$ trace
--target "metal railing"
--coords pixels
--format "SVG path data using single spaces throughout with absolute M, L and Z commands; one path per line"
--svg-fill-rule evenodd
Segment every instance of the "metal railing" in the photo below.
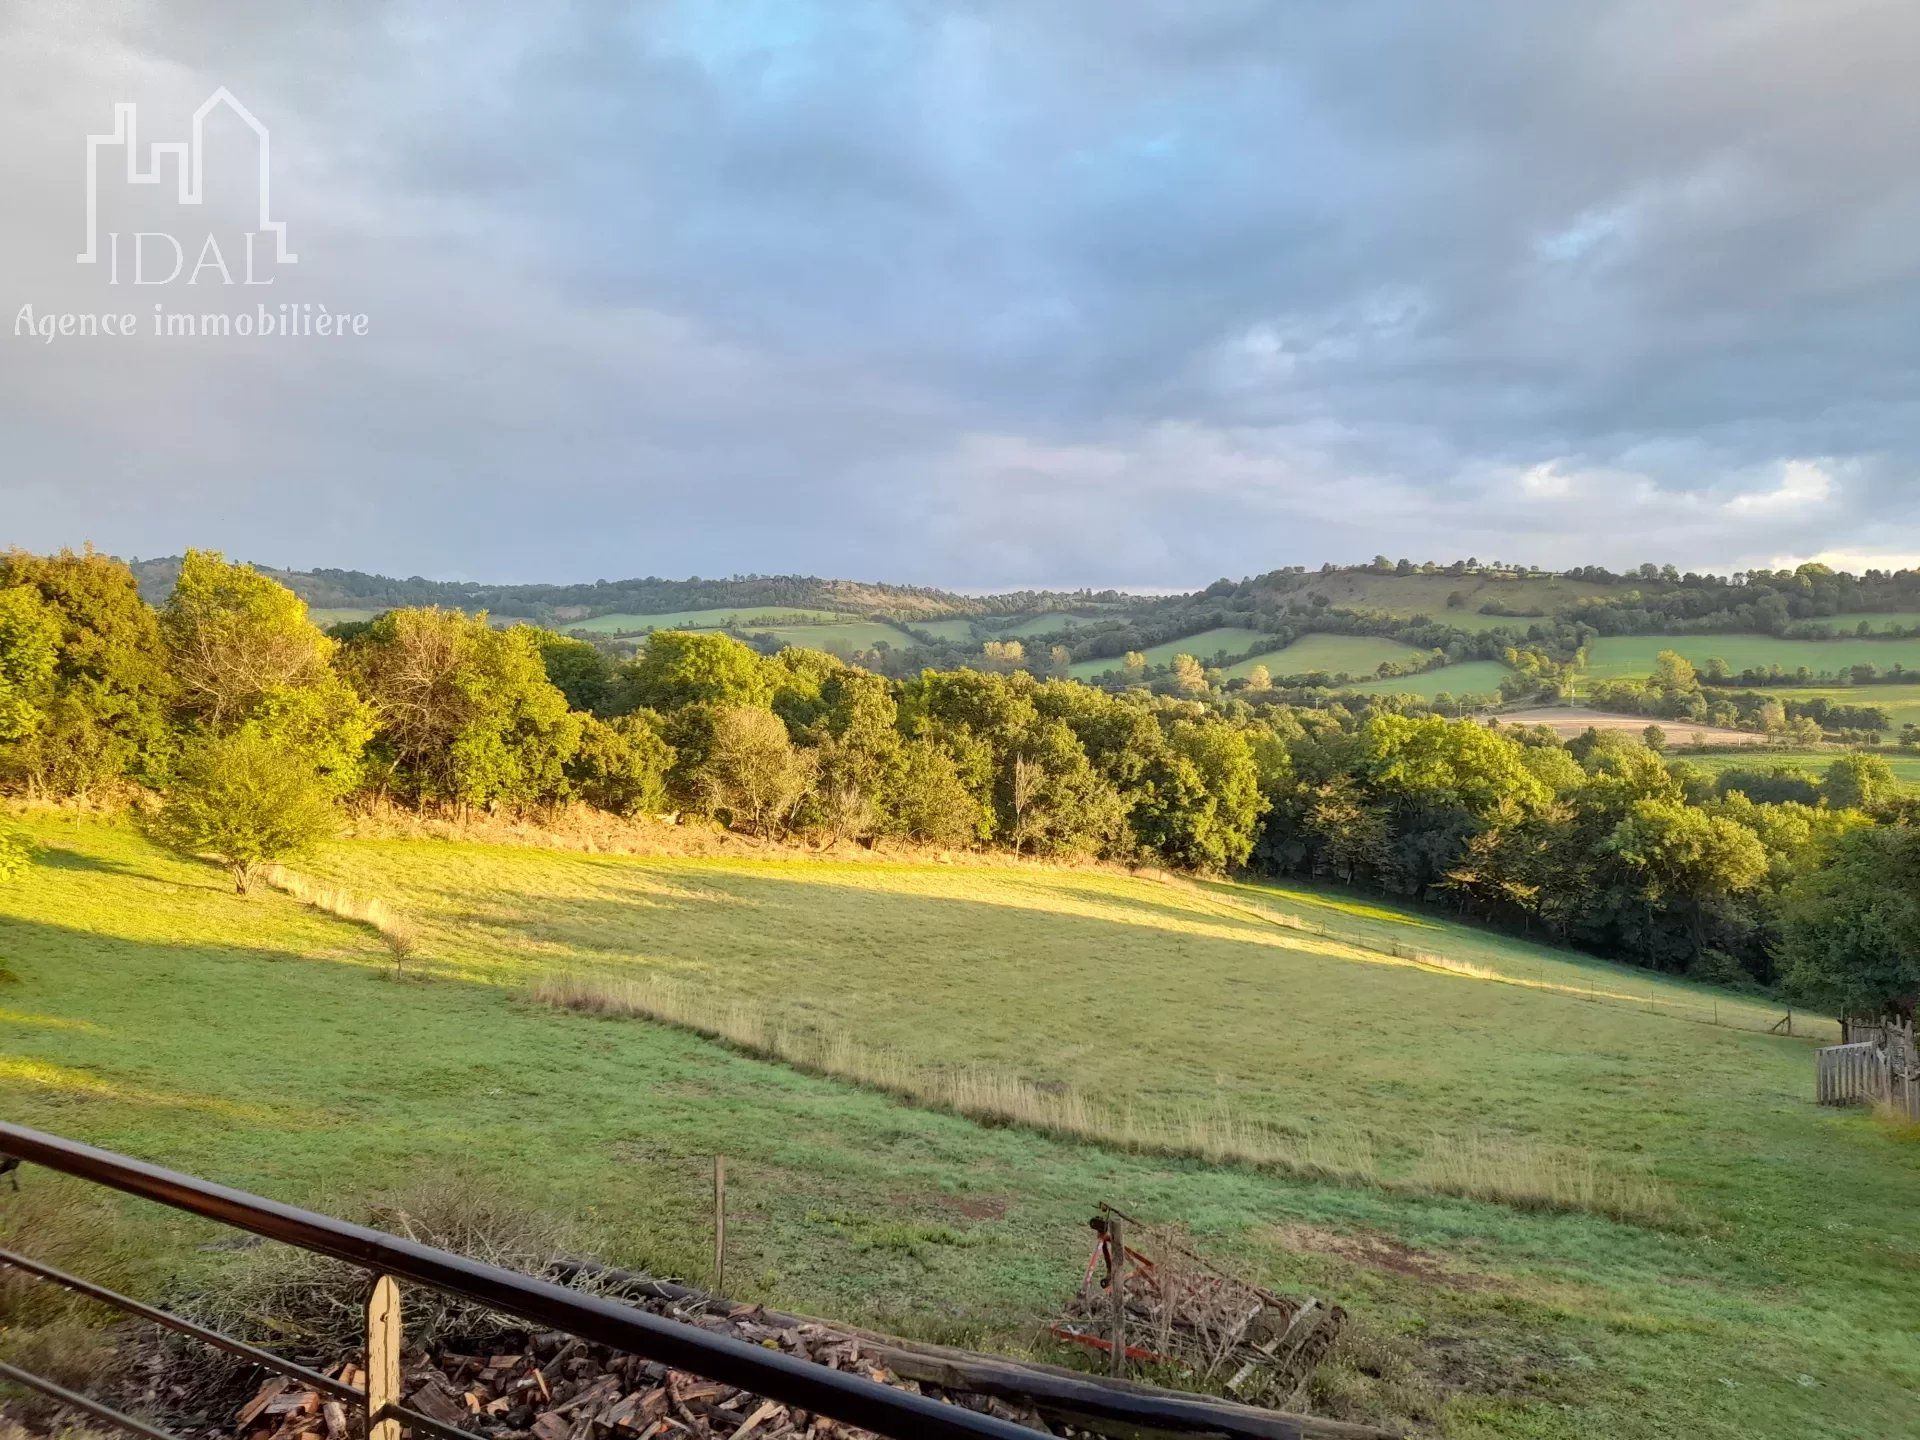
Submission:
M 403 1429 L 443 1440 L 472 1440 L 476 1435 L 401 1405 L 398 1359 L 401 1335 L 399 1280 L 421 1285 L 540 1326 L 572 1335 L 901 1440 L 1034 1440 L 1035 1430 L 671 1320 L 611 1300 L 21 1126 L 0 1121 L 0 1153 L 360 1267 L 369 1273 L 367 1384 L 363 1390 L 13 1251 L 0 1250 L 0 1263 L 223 1350 L 366 1412 L 368 1440 L 395 1440 Z M 37 1391 L 57 1403 L 147 1440 L 177 1440 L 162 1429 L 2 1361 L 0 1379 Z

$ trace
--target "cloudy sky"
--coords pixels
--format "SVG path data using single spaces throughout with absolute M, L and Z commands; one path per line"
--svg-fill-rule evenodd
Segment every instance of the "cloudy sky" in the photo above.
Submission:
M 1251 0 L 741 0 L 613 5 L 99 3 L 0 7 L 0 542 L 158 555 L 199 543 L 267 563 L 504 580 L 793 571 L 957 585 L 1191 586 L 1288 564 L 1392 556 L 1727 567 L 1822 556 L 1862 566 L 1920 556 L 1920 14 L 1911 0 L 1541 4 L 1536 0 L 1268 3 Z M 116 102 L 137 104 L 138 142 L 185 140 L 199 103 L 223 85 L 270 131 L 271 208 L 298 259 L 240 283 L 255 153 L 229 114 L 209 126 L 201 204 L 186 208 L 167 186 L 129 187 L 102 150 L 100 229 L 173 235 L 191 263 L 213 236 L 226 264 L 149 285 L 84 264 L 87 135 L 112 131 Z M 263 301 L 366 315 L 367 334 L 325 337 L 41 336 L 48 315 L 250 312 Z

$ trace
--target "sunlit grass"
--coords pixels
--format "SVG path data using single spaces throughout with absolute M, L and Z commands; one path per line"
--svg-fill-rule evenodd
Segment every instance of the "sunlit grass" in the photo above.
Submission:
M 1667 1012 L 1716 994 L 1336 888 L 1217 885 L 1065 869 L 876 861 L 654 860 L 414 839 L 341 843 L 299 868 L 315 886 L 385 905 L 417 927 L 420 949 L 399 978 L 377 931 L 266 888 L 241 899 L 214 869 L 157 853 L 128 828 L 37 813 L 23 818 L 47 849 L 28 881 L 0 890 L 0 960 L 19 978 L 0 993 L 0 1106 L 9 1117 L 344 1214 L 367 1194 L 451 1167 L 510 1183 L 583 1224 L 609 1258 L 696 1276 L 705 1262 L 709 1157 L 728 1155 L 739 1293 L 924 1333 L 1026 1345 L 1075 1284 L 1096 1200 L 1181 1223 L 1260 1283 L 1322 1294 L 1353 1312 L 1353 1347 L 1315 1393 L 1339 1414 L 1461 1434 L 1778 1437 L 1831 1433 L 1836 1393 L 1859 1434 L 1901 1434 L 1920 1375 L 1913 1347 L 1920 1150 L 1868 1116 L 1811 1104 L 1811 1045 L 1757 1031 L 1768 1005 L 1723 994 L 1730 1024 L 1689 1024 Z M 562 979 L 674 991 L 819 1048 L 779 1064 L 671 1025 L 528 1004 L 537 986 Z M 1645 1182 L 1699 1221 L 1697 1230 L 1617 1223 L 1640 1203 L 1607 1190 Z M 221 1263 L 211 1235 L 160 1229 L 176 1271 Z M 1022 1105 L 1084 1103 L 1079 1129 Z M 1285 1240 L 1303 1227 L 1352 1245 L 1323 1251 Z M 926 1077 L 971 1075 L 982 1084 L 928 1092 Z M 1410 1270 L 1368 1258 L 1403 1249 L 1422 1259 Z M 1253 1163 L 1256 1143 L 1287 1163 Z

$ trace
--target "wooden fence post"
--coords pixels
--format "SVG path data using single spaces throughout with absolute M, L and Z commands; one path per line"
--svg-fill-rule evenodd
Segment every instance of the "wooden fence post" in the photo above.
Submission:
M 1109 1372 L 1116 1377 L 1124 1374 L 1126 1355 L 1126 1306 L 1124 1285 L 1125 1249 L 1122 1221 L 1109 1210 L 1106 1218 L 1109 1270 L 1111 1351 Z
M 718 1294 L 725 1294 L 726 1234 L 726 1163 L 723 1156 L 715 1155 L 713 1162 L 713 1253 L 714 1291 Z
M 367 1367 L 366 1382 L 367 1440 L 401 1440 L 402 1427 L 398 1418 L 383 1414 L 388 1408 L 400 1403 L 401 1306 L 397 1284 L 391 1276 L 381 1275 L 376 1278 L 366 1309 L 367 1335 Z

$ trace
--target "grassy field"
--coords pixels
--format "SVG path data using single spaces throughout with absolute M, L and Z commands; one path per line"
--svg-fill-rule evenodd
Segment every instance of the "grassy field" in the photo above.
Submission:
M 1270 640 L 1266 633 L 1239 627 L 1218 627 L 1147 648 L 1142 652 L 1149 666 L 1168 665 L 1177 654 L 1187 654 L 1207 664 L 1216 653 L 1239 654 Z M 1069 669 L 1073 678 L 1085 679 L 1120 670 L 1123 658 L 1118 656 L 1077 662 Z
M 1224 672 L 1227 678 L 1244 678 L 1256 664 L 1264 664 L 1275 677 L 1322 671 L 1329 673 L 1370 674 L 1383 662 L 1401 663 L 1421 659 L 1425 652 L 1393 640 L 1375 637 L 1334 634 L 1308 634 L 1287 647 L 1266 652 L 1230 667 Z
M 1785 765 L 1805 772 L 1817 780 L 1841 752 L 1837 749 L 1764 751 L 1749 755 L 1730 753 L 1691 754 L 1684 757 L 1689 763 L 1715 773 L 1734 768 L 1769 768 L 1776 765 Z M 1911 790 L 1920 790 L 1920 755 L 1886 751 L 1879 752 L 1902 785 Z M 1684 733 L 1670 732 L 1670 739 L 1684 741 Z
M 904 631 L 889 623 L 866 621 L 845 621 L 841 623 L 761 626 L 753 625 L 745 627 L 753 633 L 769 635 L 779 644 L 806 647 L 846 657 L 884 644 L 897 650 L 912 648 L 916 642 Z
M 1348 691 L 1364 694 L 1408 694 L 1430 699 L 1444 693 L 1457 697 L 1469 695 L 1495 696 L 1501 681 L 1509 672 L 1506 666 L 1496 661 L 1467 661 L 1412 675 L 1363 682 L 1343 687 Z
M 1869 624 L 1873 630 L 1883 632 L 1897 628 L 1909 629 L 1920 625 L 1920 612 L 1883 612 L 1868 614 L 1849 614 L 1823 618 L 1815 623 L 1826 625 L 1836 633 L 1844 635 L 1853 633 L 1862 622 Z
M 1021 638 L 1076 629 L 1091 621 L 1106 617 L 1097 612 L 1078 613 L 1054 611 L 1025 617 L 996 629 L 994 634 L 1008 638 Z
M 1819 641 L 1783 639 L 1757 634 L 1603 636 L 1591 645 L 1586 675 L 1592 679 L 1648 675 L 1653 669 L 1658 652 L 1672 649 L 1702 669 L 1710 657 L 1723 658 L 1734 672 L 1777 664 L 1791 672 L 1803 666 L 1816 673 L 1836 672 L 1863 662 L 1885 670 L 1898 663 L 1920 671 L 1920 639 L 1881 640 L 1846 638 Z
M 1920 1329 L 1920 1151 L 1862 1116 L 1812 1106 L 1809 1042 L 1760 1033 L 1772 1008 L 1447 923 L 1336 891 L 1162 882 L 1098 872 L 819 860 L 645 860 L 428 841 L 343 841 L 306 869 L 400 908 L 420 927 L 422 954 L 398 980 L 375 936 L 273 893 L 236 898 L 213 868 L 161 856 L 124 826 L 41 815 L 28 822 L 48 852 L 26 883 L 0 891 L 0 1092 L 8 1116 L 333 1210 L 423 1175 L 483 1174 L 582 1218 L 612 1258 L 699 1275 L 704 1156 L 730 1156 L 736 1289 L 750 1296 L 938 1335 L 1023 1346 L 1074 1285 L 1094 1200 L 1186 1223 L 1209 1249 L 1269 1283 L 1332 1297 L 1354 1312 L 1351 1342 L 1315 1384 L 1321 1409 L 1461 1437 L 1894 1435 L 1911 1425 Z M 798 1033 L 851 1036 L 941 1073 L 986 1066 L 1057 1093 L 1099 1093 L 1147 1128 L 1229 1118 L 1340 1156 L 1368 1155 L 1376 1176 L 1342 1184 L 987 1126 L 757 1059 L 654 1022 L 582 1016 L 529 1003 L 529 988 L 559 975 L 590 984 L 665 978 L 719 1010 L 752 1006 Z M 1667 1189 L 1690 1219 L 1654 1226 L 1422 1193 L 1489 1144 L 1554 1148 Z M 220 1264 L 203 1230 L 174 1224 L 151 1233 L 189 1268 Z
M 661 629 L 762 628 L 773 625 L 814 624 L 835 624 L 848 619 L 844 614 L 825 610 L 778 606 L 715 608 L 646 614 L 619 613 L 603 615 L 575 622 L 566 628 L 601 634 L 639 634 Z
M 1767 687 L 1765 693 L 1783 699 L 1803 699 L 1824 698 L 1834 703 L 1872 705 L 1885 710 L 1895 731 L 1907 723 L 1920 724 L 1920 683 L 1912 684 L 1877 684 L 1856 686 L 1802 687 Z
M 309 608 L 308 615 L 313 623 L 323 628 L 338 624 L 366 621 L 372 619 L 381 612 L 372 609 L 356 608 Z
M 1481 576 L 1410 575 L 1379 575 L 1360 570 L 1309 577 L 1296 593 L 1304 596 L 1323 595 L 1336 607 L 1380 610 L 1404 618 L 1420 615 L 1465 626 L 1493 618 L 1476 615 L 1481 605 L 1497 600 L 1512 610 L 1549 614 L 1568 609 L 1588 597 L 1612 598 L 1643 587 L 1638 583 L 1612 586 L 1552 577 L 1516 579 Z M 1447 598 L 1457 592 L 1465 598 L 1460 608 L 1449 608 Z
M 963 616 L 937 619 L 920 619 L 906 621 L 913 629 L 927 631 L 938 638 L 959 643 L 969 642 L 974 636 L 974 623 Z

